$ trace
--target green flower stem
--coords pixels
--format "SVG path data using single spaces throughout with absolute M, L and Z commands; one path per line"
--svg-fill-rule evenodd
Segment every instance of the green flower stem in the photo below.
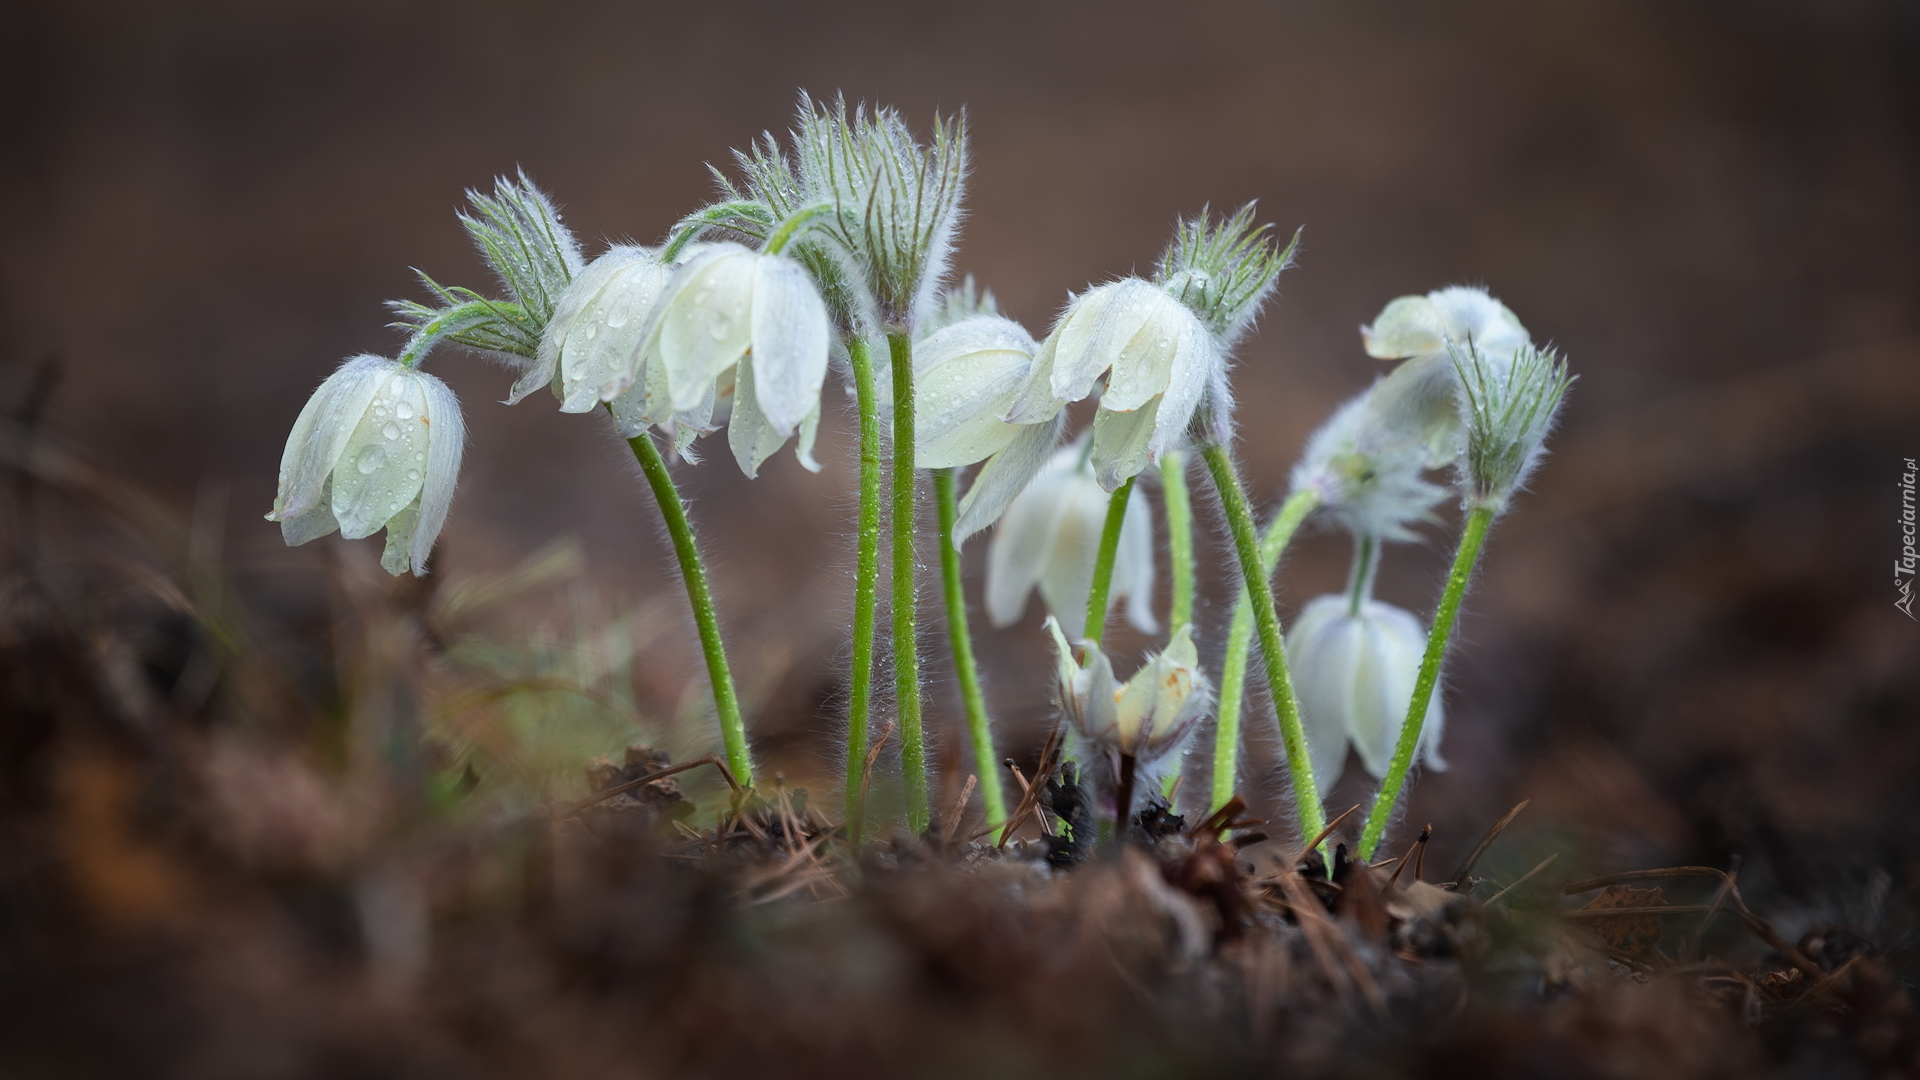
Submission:
M 892 568 L 893 643 L 896 699 L 907 801 L 907 821 L 910 832 L 918 836 L 928 829 L 930 821 L 916 630 L 916 494 L 914 390 L 911 334 L 891 331 L 887 336 L 891 358 L 893 399 Z
M 1210 812 L 1217 810 L 1233 797 L 1237 784 L 1237 764 L 1248 659 L 1254 631 L 1254 610 L 1252 597 L 1243 585 L 1232 616 L 1223 663 L 1216 725 Z M 1280 559 L 1301 524 L 1319 504 L 1319 496 L 1311 490 L 1299 490 L 1290 495 L 1260 538 L 1261 582 L 1270 581 Z
M 696 545 L 693 529 L 667 466 L 649 432 L 645 431 L 628 441 L 654 495 L 673 542 L 704 653 L 730 771 L 740 787 L 753 786 L 752 767 L 740 707 L 720 633 L 706 571 Z
M 952 540 L 957 516 L 957 483 L 953 468 L 934 470 L 939 530 L 939 546 L 947 624 L 951 650 L 976 762 L 976 770 L 987 827 L 998 826 L 1006 820 L 1005 800 L 987 712 L 971 644 L 965 602 L 960 555 Z
M 1381 552 L 1378 538 L 1372 535 L 1363 535 L 1356 538 L 1355 552 L 1347 594 L 1350 617 L 1358 617 L 1364 603 L 1371 598 Z
M 853 618 L 845 811 L 849 838 L 856 845 L 861 839 L 864 822 L 865 769 L 869 750 L 869 712 L 871 703 L 880 525 L 881 451 L 877 396 L 870 348 L 864 339 L 850 335 L 847 347 L 855 384 L 859 421 L 860 461 L 856 568 Z
M 1191 501 L 1186 479 L 1187 456 L 1180 452 L 1172 452 L 1163 456 L 1160 467 L 1163 487 L 1163 497 L 1171 578 L 1169 625 L 1170 632 L 1191 621 L 1195 588 Z
M 1275 704 L 1295 796 L 1296 809 L 1303 838 L 1312 838 L 1324 830 L 1325 818 L 1309 756 L 1303 727 L 1287 666 L 1280 624 L 1264 568 L 1254 522 L 1232 460 L 1224 447 L 1213 443 L 1202 450 L 1234 540 L 1247 593 L 1252 599 L 1255 624 L 1262 648 L 1270 690 Z
M 1111 493 L 1092 577 L 1082 638 L 1088 643 L 1097 646 L 1102 641 L 1108 610 L 1108 601 L 1120 537 L 1130 496 L 1136 479 L 1131 476 Z
M 1437 683 L 1439 672 L 1462 600 L 1496 512 L 1496 507 L 1481 502 L 1470 509 L 1434 620 L 1408 710 L 1395 752 L 1366 821 L 1359 846 L 1360 858 L 1371 859 L 1404 785 L 1418 746 L 1427 712 Z

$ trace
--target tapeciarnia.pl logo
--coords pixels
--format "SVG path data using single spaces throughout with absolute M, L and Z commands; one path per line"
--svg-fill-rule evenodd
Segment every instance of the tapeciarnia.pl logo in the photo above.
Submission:
M 1894 605 L 1911 619 L 1916 619 L 1913 608 L 1916 567 L 1916 511 L 1915 500 L 1916 462 L 1915 458 L 1906 458 L 1899 485 L 1901 496 L 1900 528 L 1902 536 L 1901 556 L 1894 563 L 1894 581 L 1897 595 Z

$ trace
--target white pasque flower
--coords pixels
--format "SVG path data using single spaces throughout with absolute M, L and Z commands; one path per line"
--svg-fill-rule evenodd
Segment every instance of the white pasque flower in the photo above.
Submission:
M 1406 360 L 1372 390 L 1375 407 L 1393 425 L 1416 436 L 1427 447 L 1427 465 L 1434 468 L 1454 461 L 1463 447 L 1464 431 L 1459 412 L 1459 382 L 1452 357 L 1473 350 L 1503 370 L 1519 350 L 1531 346 L 1528 332 L 1511 310 L 1480 288 L 1455 286 L 1422 295 L 1403 296 L 1389 302 L 1372 324 L 1361 328 L 1364 347 L 1373 358 Z
M 1003 418 L 1012 423 L 1033 424 L 1051 417 L 1068 403 L 1088 398 L 1102 374 L 1108 378 L 1093 425 L 1092 461 L 1099 484 L 1109 492 L 1148 467 L 1185 435 L 1194 413 L 1225 364 L 1225 354 L 1213 334 L 1188 307 L 1159 286 L 1138 278 L 1130 278 L 1093 288 L 1072 300 L 1037 355 L 1026 384 Z
M 1076 638 L 1083 636 L 1092 579 L 1109 500 L 1085 463 L 1085 436 L 1054 454 L 1010 504 L 1002 516 L 989 547 L 985 599 L 988 618 L 995 627 L 1008 627 L 1019 620 L 1036 584 L 1050 613 Z M 1151 607 L 1154 573 L 1151 517 L 1144 498 L 1129 499 L 1120 535 L 1109 593 L 1109 610 L 1126 598 L 1128 621 L 1148 634 L 1158 629 Z
M 1082 748 L 1079 756 L 1085 770 L 1097 780 L 1118 780 L 1110 771 L 1117 755 L 1130 755 L 1136 762 L 1136 792 L 1157 791 L 1160 779 L 1173 767 L 1214 700 L 1212 686 L 1200 666 L 1189 624 L 1177 628 L 1164 651 L 1151 655 L 1123 685 L 1116 680 L 1108 657 L 1097 645 L 1082 642 L 1077 656 L 1057 619 L 1049 618 L 1045 624 L 1055 643 L 1060 704 Z
M 464 425 L 457 400 L 446 385 L 431 375 L 376 355 L 351 357 L 321 384 L 296 419 L 283 456 L 274 508 L 266 519 L 281 523 L 286 543 L 296 546 L 338 530 L 349 539 L 364 538 L 385 527 L 387 533 L 382 565 L 390 574 L 425 573 L 426 562 L 449 509 L 464 445 Z
M 633 245 L 616 245 L 586 266 L 562 292 L 540 342 L 533 366 L 513 387 L 508 403 L 517 403 L 541 385 L 551 385 L 564 413 L 585 413 L 616 398 L 639 380 L 644 363 L 643 335 L 657 301 L 671 276 L 671 268 L 661 261 L 657 250 Z
M 1350 742 L 1370 775 L 1380 778 L 1388 769 L 1410 705 L 1428 635 L 1418 619 L 1409 612 L 1380 601 L 1365 599 L 1355 613 L 1350 596 L 1323 596 L 1309 602 L 1287 632 L 1286 645 L 1313 770 L 1323 797 L 1339 779 Z M 1427 766 L 1439 771 L 1447 767 L 1437 752 L 1445 717 L 1437 687 L 1421 731 L 1420 748 Z
M 992 314 L 978 314 L 958 319 L 915 344 L 915 459 L 922 469 L 954 468 L 985 462 L 959 505 L 953 540 L 955 545 L 999 519 L 1045 465 L 1065 423 L 1064 411 L 1036 424 L 1013 424 L 1000 419 L 1027 378 L 1036 346 L 1028 332 L 1016 321 Z
M 790 258 L 755 252 L 739 244 L 726 242 L 707 245 L 677 267 L 659 296 L 642 335 L 648 403 L 638 412 L 652 423 L 666 419 L 661 413 L 691 414 L 714 409 L 726 375 L 732 373 L 734 385 L 729 441 L 743 470 L 751 477 L 764 459 L 799 430 L 802 461 L 813 468 L 808 451 L 818 418 L 820 393 L 827 369 L 831 334 L 827 309 L 804 266 Z M 651 407 L 655 389 L 665 389 L 666 409 Z
M 1427 446 L 1421 432 L 1410 429 L 1380 408 L 1380 388 L 1388 382 L 1383 377 L 1373 388 L 1342 405 L 1309 439 L 1291 478 L 1293 491 L 1314 491 L 1323 509 L 1354 534 L 1389 540 L 1415 540 L 1411 526 L 1430 520 L 1432 507 L 1447 494 L 1445 489 L 1422 478 L 1427 466 Z

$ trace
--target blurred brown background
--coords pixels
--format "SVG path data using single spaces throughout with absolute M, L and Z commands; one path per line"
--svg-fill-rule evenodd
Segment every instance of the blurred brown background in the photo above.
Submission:
M 1454 283 L 1486 284 L 1581 373 L 1553 458 L 1495 538 L 1450 671 L 1449 772 L 1416 785 L 1410 815 L 1441 825 L 1441 851 L 1457 851 L 1517 798 L 1534 797 L 1539 829 L 1590 830 L 1603 860 L 1758 858 L 1789 888 L 1875 867 L 1910 883 L 1920 735 L 1920 628 L 1892 609 L 1899 465 L 1920 443 L 1920 14 L 1897 0 L 1390 3 L 818 4 L 26 3 L 12 6 L 0 44 L 0 186 L 10 212 L 0 244 L 0 350 L 11 404 L 49 356 L 62 374 L 44 424 L 144 487 L 224 520 L 225 557 L 262 605 L 296 624 L 318 604 L 318 552 L 285 553 L 264 522 L 282 440 L 305 395 L 344 355 L 395 348 L 380 301 L 420 295 L 408 267 L 478 287 L 482 272 L 453 216 L 463 192 L 519 165 L 556 195 L 583 238 L 652 241 L 711 190 L 703 165 L 789 118 L 797 89 L 894 103 L 919 125 L 936 109 L 968 108 L 976 162 L 958 263 L 1038 333 L 1071 288 L 1149 265 L 1176 215 L 1257 198 L 1267 219 L 1306 227 L 1302 258 L 1238 359 L 1244 462 L 1269 507 L 1317 419 L 1376 374 L 1354 331 L 1392 297 Z M 781 457 L 752 484 L 721 453 L 681 474 L 704 530 L 736 658 L 770 676 L 755 721 L 767 754 L 796 776 L 830 773 L 846 622 L 852 470 L 845 396 L 833 388 L 820 477 Z M 447 577 L 513 566 L 561 534 L 577 534 L 608 596 L 678 599 L 669 556 L 625 451 L 596 420 L 558 415 L 543 398 L 503 409 L 507 375 L 449 350 L 431 362 L 467 402 L 473 441 L 436 569 Z M 1019 629 L 981 635 L 994 707 L 1013 749 L 1028 753 L 1048 710 L 1038 615 Z M 1389 554 L 1383 597 L 1429 611 L 1452 534 L 1437 530 L 1431 546 Z M 1347 553 L 1336 536 L 1305 541 L 1283 579 L 1283 613 L 1340 581 Z M 678 625 L 650 656 L 674 686 L 698 673 Z M 1205 626 L 1225 622 L 1217 584 Z M 1336 807 L 1364 793 L 1352 775 Z

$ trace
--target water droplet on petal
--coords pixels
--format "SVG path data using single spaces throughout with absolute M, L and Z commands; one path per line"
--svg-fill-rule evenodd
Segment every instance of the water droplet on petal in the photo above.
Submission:
M 415 411 L 411 403 L 403 400 L 396 405 L 396 415 L 399 420 L 404 421 L 410 420 L 415 416 Z
M 400 434 L 400 429 L 398 425 L 390 421 L 383 427 L 383 435 L 386 439 L 391 440 L 397 439 Z
M 610 329 L 622 327 L 628 322 L 629 314 L 625 307 L 617 307 L 607 313 L 605 324 Z
M 419 480 L 421 476 L 420 472 L 417 470 L 410 470 L 408 473 L 408 477 L 409 481 Z
M 383 466 L 387 460 L 387 452 L 380 446 L 370 446 L 361 452 L 356 462 L 356 467 L 361 474 L 371 474 Z
M 426 456 L 424 452 L 415 453 L 415 461 L 424 462 Z

